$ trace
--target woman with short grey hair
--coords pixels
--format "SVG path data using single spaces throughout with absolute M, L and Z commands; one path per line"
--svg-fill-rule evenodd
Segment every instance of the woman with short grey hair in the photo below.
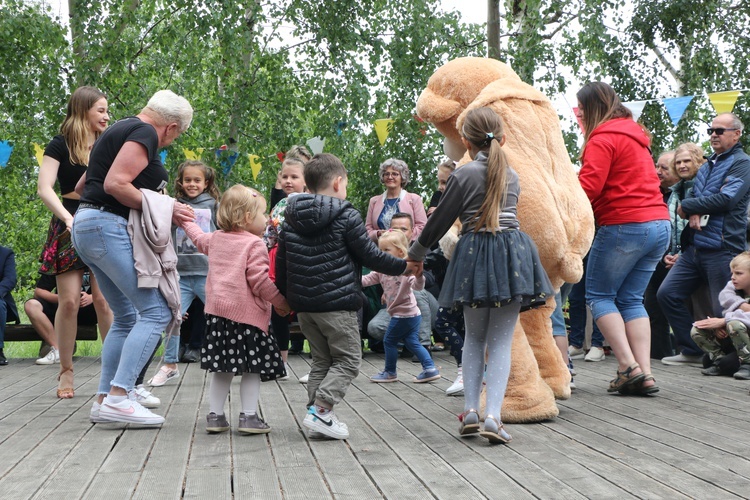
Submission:
M 407 192 L 404 188 L 408 184 L 410 176 L 408 166 L 403 160 L 391 158 L 384 161 L 379 168 L 379 176 L 386 189 L 382 195 L 373 196 L 370 200 L 366 220 L 366 228 L 371 239 L 376 242 L 382 232 L 389 229 L 391 218 L 397 213 L 405 213 L 411 215 L 414 223 L 413 232 L 413 239 L 421 233 L 427 219 L 423 201 L 419 195 Z

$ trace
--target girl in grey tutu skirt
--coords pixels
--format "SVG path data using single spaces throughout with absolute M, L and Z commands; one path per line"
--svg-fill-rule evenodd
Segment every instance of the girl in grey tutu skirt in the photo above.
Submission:
M 462 224 L 462 234 L 449 265 L 439 299 L 440 307 L 463 307 L 466 335 L 463 351 L 463 369 L 465 400 L 465 410 L 459 417 L 461 435 L 479 434 L 493 443 L 507 443 L 512 439 L 503 427 L 500 413 L 510 370 L 512 336 L 519 312 L 542 305 L 553 292 L 553 288 L 541 264 L 536 246 L 529 236 L 520 231 L 516 213 L 520 188 L 518 174 L 509 166 L 502 147 L 505 141 L 502 119 L 490 108 L 477 108 L 467 114 L 462 130 L 462 141 L 473 161 L 455 170 L 450 176 L 439 204 L 409 252 L 409 260 L 422 261 L 429 248 L 441 238 L 458 218 Z M 487 382 L 487 414 L 481 433 L 478 411 L 484 375 Z M 485 350 L 488 355 L 485 375 Z

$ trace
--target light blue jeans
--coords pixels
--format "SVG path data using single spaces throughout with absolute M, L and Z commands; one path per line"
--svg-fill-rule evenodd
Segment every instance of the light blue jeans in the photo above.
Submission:
M 114 319 L 102 348 L 102 366 L 98 394 L 106 394 L 114 386 L 130 391 L 134 386 L 136 379 L 155 349 L 163 331 L 171 319 L 171 313 L 166 301 L 157 288 L 139 288 L 134 263 L 132 243 L 127 231 L 127 220 L 117 215 L 96 209 L 84 208 L 78 210 L 75 216 L 72 235 L 72 241 L 78 253 L 94 274 L 102 292 L 113 313 Z
M 199 275 L 181 276 L 179 281 L 181 294 L 181 316 L 183 316 L 195 298 L 199 298 L 205 305 L 206 302 L 205 288 L 206 280 L 206 276 Z M 164 363 L 178 363 L 178 358 L 180 339 L 179 335 L 172 335 L 167 340 L 164 355 Z
M 608 314 L 619 313 L 625 323 L 648 315 L 643 304 L 644 293 L 657 264 L 666 250 L 670 240 L 670 225 L 668 220 L 657 220 L 648 222 L 601 226 L 597 232 L 589 254 L 586 272 L 586 301 L 591 309 L 594 321 Z

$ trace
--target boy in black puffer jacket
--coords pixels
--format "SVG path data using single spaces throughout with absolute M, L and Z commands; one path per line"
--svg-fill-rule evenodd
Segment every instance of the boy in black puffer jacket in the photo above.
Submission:
M 286 210 L 283 228 L 279 237 L 276 264 L 277 286 L 297 315 L 302 330 L 310 345 L 312 361 L 308 384 L 308 413 L 303 423 L 312 438 L 326 437 L 348 439 L 347 425 L 339 421 L 332 410 L 333 406 L 341 401 L 353 379 L 358 375 L 361 359 L 360 339 L 357 312 L 363 305 L 360 282 L 362 265 L 385 274 L 396 275 L 413 271 L 422 272 L 419 267 L 380 251 L 368 237 L 360 213 L 346 200 L 347 172 L 340 160 L 332 154 L 317 154 L 305 167 L 304 177 L 309 192 L 290 198 Z

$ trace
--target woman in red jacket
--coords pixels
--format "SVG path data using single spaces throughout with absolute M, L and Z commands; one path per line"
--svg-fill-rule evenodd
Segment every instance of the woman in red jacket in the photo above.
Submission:
M 657 263 L 667 249 L 670 233 L 669 215 L 659 188 L 659 182 L 649 148 L 650 140 L 648 132 L 632 119 L 632 114 L 620 101 L 613 89 L 604 82 L 587 83 L 577 94 L 579 113 L 584 126 L 584 142 L 579 180 L 592 205 L 598 229 L 588 259 L 586 274 L 586 299 L 598 326 L 614 352 L 618 362 L 617 376 L 609 385 L 608 392 L 651 394 L 659 391 L 650 372 L 650 327 L 648 315 L 643 305 L 644 292 Z

